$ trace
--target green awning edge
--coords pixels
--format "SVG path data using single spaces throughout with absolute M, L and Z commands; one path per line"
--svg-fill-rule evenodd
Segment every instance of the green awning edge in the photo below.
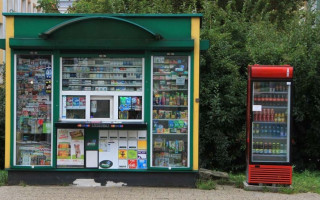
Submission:
M 1 49 L 5 50 L 6 42 L 5 44 L 5 39 L 0 39 L 0 49 Z
M 172 49 L 181 50 L 192 50 L 194 47 L 194 40 L 162 40 L 158 41 L 152 40 L 146 41 L 148 40 L 102 40 L 82 39 L 78 41 L 76 40 L 54 40 L 32 39 L 16 39 L 10 38 L 9 43 L 10 47 L 14 49 L 54 49 L 58 50 L 67 49 L 89 49 L 112 50 L 160 50 L 167 49 L 174 50 Z
M 201 40 L 200 43 L 200 50 L 203 51 L 208 50 L 210 46 L 210 44 L 209 40 Z

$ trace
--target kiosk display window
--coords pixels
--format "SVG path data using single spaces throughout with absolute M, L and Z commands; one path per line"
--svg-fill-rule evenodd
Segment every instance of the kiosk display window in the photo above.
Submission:
M 152 110 L 152 126 L 151 130 L 152 134 L 152 166 L 154 167 L 175 168 L 188 167 L 189 159 L 189 119 L 188 115 L 189 111 L 189 64 L 189 60 L 188 56 L 155 56 L 153 59 L 153 88 L 152 95 L 153 99 Z
M 52 60 L 51 55 L 16 55 L 16 59 L 15 68 L 16 72 L 15 105 L 15 155 L 15 165 L 22 166 L 51 166 L 51 148 L 52 126 L 52 113 L 51 96 L 52 80 Z
M 64 57 L 61 60 L 61 108 L 62 108 L 60 116 L 61 120 L 82 121 L 119 121 L 128 120 L 143 121 L 142 113 L 143 91 L 143 58 L 108 58 L 94 57 L 86 58 Z

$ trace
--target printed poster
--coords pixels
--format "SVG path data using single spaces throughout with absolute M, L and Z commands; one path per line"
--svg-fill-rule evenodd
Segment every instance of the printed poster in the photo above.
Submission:
M 60 167 L 84 167 L 84 130 L 82 129 L 58 129 L 57 134 L 57 166 Z
M 121 159 L 127 159 L 127 150 L 118 150 L 118 158 Z
M 136 169 L 137 167 L 137 160 L 128 160 L 128 165 L 129 169 Z
M 137 159 L 137 151 L 135 150 L 128 150 L 128 159 Z

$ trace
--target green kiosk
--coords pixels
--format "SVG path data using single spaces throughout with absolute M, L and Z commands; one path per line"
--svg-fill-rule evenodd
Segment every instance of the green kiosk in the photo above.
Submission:
M 6 118 L 5 167 L 9 175 L 9 184 L 18 184 L 21 180 L 28 184 L 54 184 L 71 183 L 77 179 L 92 179 L 103 184 L 107 181 L 122 182 L 132 186 L 178 186 L 193 187 L 198 176 L 199 124 L 199 52 L 209 47 L 209 41 L 200 41 L 201 14 L 117 14 L 107 15 L 69 14 L 37 14 L 5 13 L 6 21 L 6 37 L 1 43 L 6 52 Z

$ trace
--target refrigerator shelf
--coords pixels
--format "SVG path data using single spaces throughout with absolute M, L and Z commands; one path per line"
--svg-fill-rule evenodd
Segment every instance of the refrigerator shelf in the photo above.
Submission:
M 286 91 L 282 91 L 268 92 L 260 92 L 254 91 L 254 94 L 288 94 L 288 92 Z
M 280 137 L 265 137 L 253 136 L 253 140 L 257 139 L 266 140 L 270 140 L 268 139 L 275 140 L 287 140 L 287 137 L 286 136 Z
M 262 108 L 269 108 L 282 109 L 286 109 L 289 107 L 283 106 L 266 106 L 262 105 Z
M 253 121 L 252 123 L 266 124 L 274 124 L 285 125 L 288 123 L 286 122 L 271 122 L 257 121 Z
M 252 154 L 254 158 L 255 157 L 285 157 L 288 155 L 286 154 Z

